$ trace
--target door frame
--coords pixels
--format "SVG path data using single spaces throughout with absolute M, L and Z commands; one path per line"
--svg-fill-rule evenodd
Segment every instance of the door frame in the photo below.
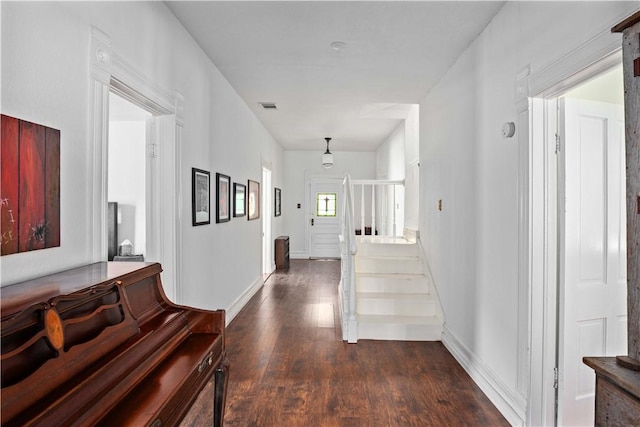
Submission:
M 523 264 L 528 284 L 527 288 L 529 321 L 530 357 L 528 370 L 530 384 L 526 425 L 557 425 L 558 405 L 558 352 L 562 344 L 559 332 L 562 311 L 560 293 L 564 291 L 562 277 L 563 260 L 561 250 L 563 231 L 560 223 L 558 198 L 563 196 L 559 190 L 561 173 L 556 156 L 556 135 L 558 123 L 556 98 L 568 90 L 620 65 L 622 61 L 620 40 L 603 32 L 591 42 L 576 50 L 573 54 L 563 58 L 535 75 L 528 76 L 523 93 L 528 95 L 527 107 L 522 110 L 528 115 L 528 127 L 524 145 L 520 151 L 520 164 L 526 165 L 522 190 L 528 205 L 526 218 L 521 217 L 521 229 L 527 230 L 528 242 Z
M 262 192 L 261 196 L 262 236 L 262 271 L 263 277 L 266 277 L 275 270 L 275 261 L 273 255 L 272 222 L 272 172 L 270 163 L 263 162 L 262 171 Z
M 313 173 L 309 171 L 305 171 L 305 204 L 309 203 L 311 195 L 311 185 L 318 183 L 336 183 L 341 186 L 345 176 L 319 174 Z M 310 228 L 311 214 L 311 210 L 315 208 L 312 206 L 308 206 L 305 212 L 305 225 L 304 230 L 305 236 L 304 240 L 305 244 L 305 250 L 308 259 L 311 255 L 311 232 Z M 340 191 L 338 196 L 343 197 L 343 191 Z M 339 209 L 340 214 L 341 216 L 341 209 Z
M 163 265 L 162 282 L 168 297 L 175 302 L 182 302 L 182 264 L 181 209 L 182 203 L 181 154 L 183 97 L 179 92 L 170 93 L 145 77 L 143 73 L 128 63 L 113 49 L 110 37 L 93 26 L 91 33 L 89 118 L 91 118 L 90 129 L 89 159 L 92 172 L 87 197 L 91 202 L 90 214 L 91 220 L 87 233 L 91 249 L 90 260 L 94 262 L 107 261 L 107 214 L 108 128 L 109 92 L 112 91 L 157 116 L 158 120 L 152 130 L 154 141 L 148 149 L 159 157 L 156 179 L 161 190 L 157 192 L 154 202 L 148 209 L 159 212 L 152 219 L 157 231 L 157 238 L 153 243 L 156 257 Z

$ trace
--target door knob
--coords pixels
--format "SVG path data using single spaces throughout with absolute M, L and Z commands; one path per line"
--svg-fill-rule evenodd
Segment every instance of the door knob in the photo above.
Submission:
M 311 221 L 311 226 L 314 226 L 314 218 L 312 218 Z

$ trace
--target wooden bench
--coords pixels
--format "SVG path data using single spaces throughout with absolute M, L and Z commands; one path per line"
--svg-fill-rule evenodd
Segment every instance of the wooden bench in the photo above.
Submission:
M 215 426 L 222 426 L 228 367 L 224 343 L 225 312 L 201 310 L 177 305 L 168 301 L 162 289 L 160 278 L 161 266 L 156 263 L 97 263 L 80 268 L 1 288 L 1 359 L 2 425 L 67 426 L 93 425 L 116 426 L 169 426 L 179 424 L 205 385 L 214 377 L 214 395 L 212 399 Z

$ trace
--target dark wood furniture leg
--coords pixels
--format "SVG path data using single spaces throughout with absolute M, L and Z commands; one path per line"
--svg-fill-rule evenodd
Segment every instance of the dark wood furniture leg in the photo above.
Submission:
M 213 421 L 214 427 L 223 427 L 224 411 L 228 379 L 229 359 L 224 354 L 219 366 L 216 369 L 214 373 L 214 417 Z

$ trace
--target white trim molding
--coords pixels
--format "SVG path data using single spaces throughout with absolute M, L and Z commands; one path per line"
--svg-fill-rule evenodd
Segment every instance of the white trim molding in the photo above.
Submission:
M 531 327 L 530 322 L 531 282 L 531 253 L 530 249 L 531 235 L 530 209 L 531 203 L 530 183 L 531 179 L 531 159 L 530 104 L 528 96 L 530 67 L 526 66 L 516 77 L 516 107 L 517 117 L 516 126 L 518 149 L 518 268 L 518 319 L 517 348 L 517 371 L 516 388 L 522 399 L 526 402 L 529 396 L 530 384 L 530 366 L 531 356 L 530 351 Z
M 300 252 L 301 251 L 298 251 L 294 252 L 290 252 L 290 258 L 293 259 L 309 259 L 309 255 L 308 251 L 304 251 Z
M 91 214 L 90 229 L 87 234 L 90 238 L 91 260 L 95 262 L 107 260 L 107 237 L 108 157 L 109 95 L 111 91 L 152 113 L 154 117 L 159 119 L 154 130 L 160 148 L 157 169 L 162 170 L 158 184 L 164 191 L 158 191 L 154 204 L 163 207 L 161 217 L 154 219 L 159 234 L 152 251 L 163 266 L 163 284 L 173 300 L 179 303 L 182 295 L 181 248 L 181 173 L 181 145 L 184 97 L 178 92 L 172 93 L 158 86 L 113 51 L 110 37 L 93 26 L 91 30 L 90 57 L 90 85 L 89 116 L 91 120 L 89 131 L 88 165 L 92 165 L 91 184 L 88 188 L 87 200 L 91 200 Z
M 228 325 L 235 318 L 250 300 L 264 285 L 264 281 L 260 278 L 257 278 L 251 286 L 246 289 L 226 310 L 226 317 L 225 315 L 226 325 Z
M 527 402 L 522 397 L 518 391 L 512 390 L 507 387 L 491 369 L 480 360 L 474 356 L 474 353 L 462 344 L 451 332 L 445 325 L 443 328 L 442 339 L 442 343 L 474 381 L 503 415 L 512 426 L 525 426 L 526 410 Z
M 611 27 L 628 15 L 626 11 L 611 23 L 605 24 L 596 35 L 568 53 L 542 69 L 531 74 L 529 82 L 529 96 L 539 96 L 546 97 L 560 93 L 579 82 L 574 80 L 581 77 L 580 72 L 593 65 L 621 49 L 621 36 L 611 33 Z

